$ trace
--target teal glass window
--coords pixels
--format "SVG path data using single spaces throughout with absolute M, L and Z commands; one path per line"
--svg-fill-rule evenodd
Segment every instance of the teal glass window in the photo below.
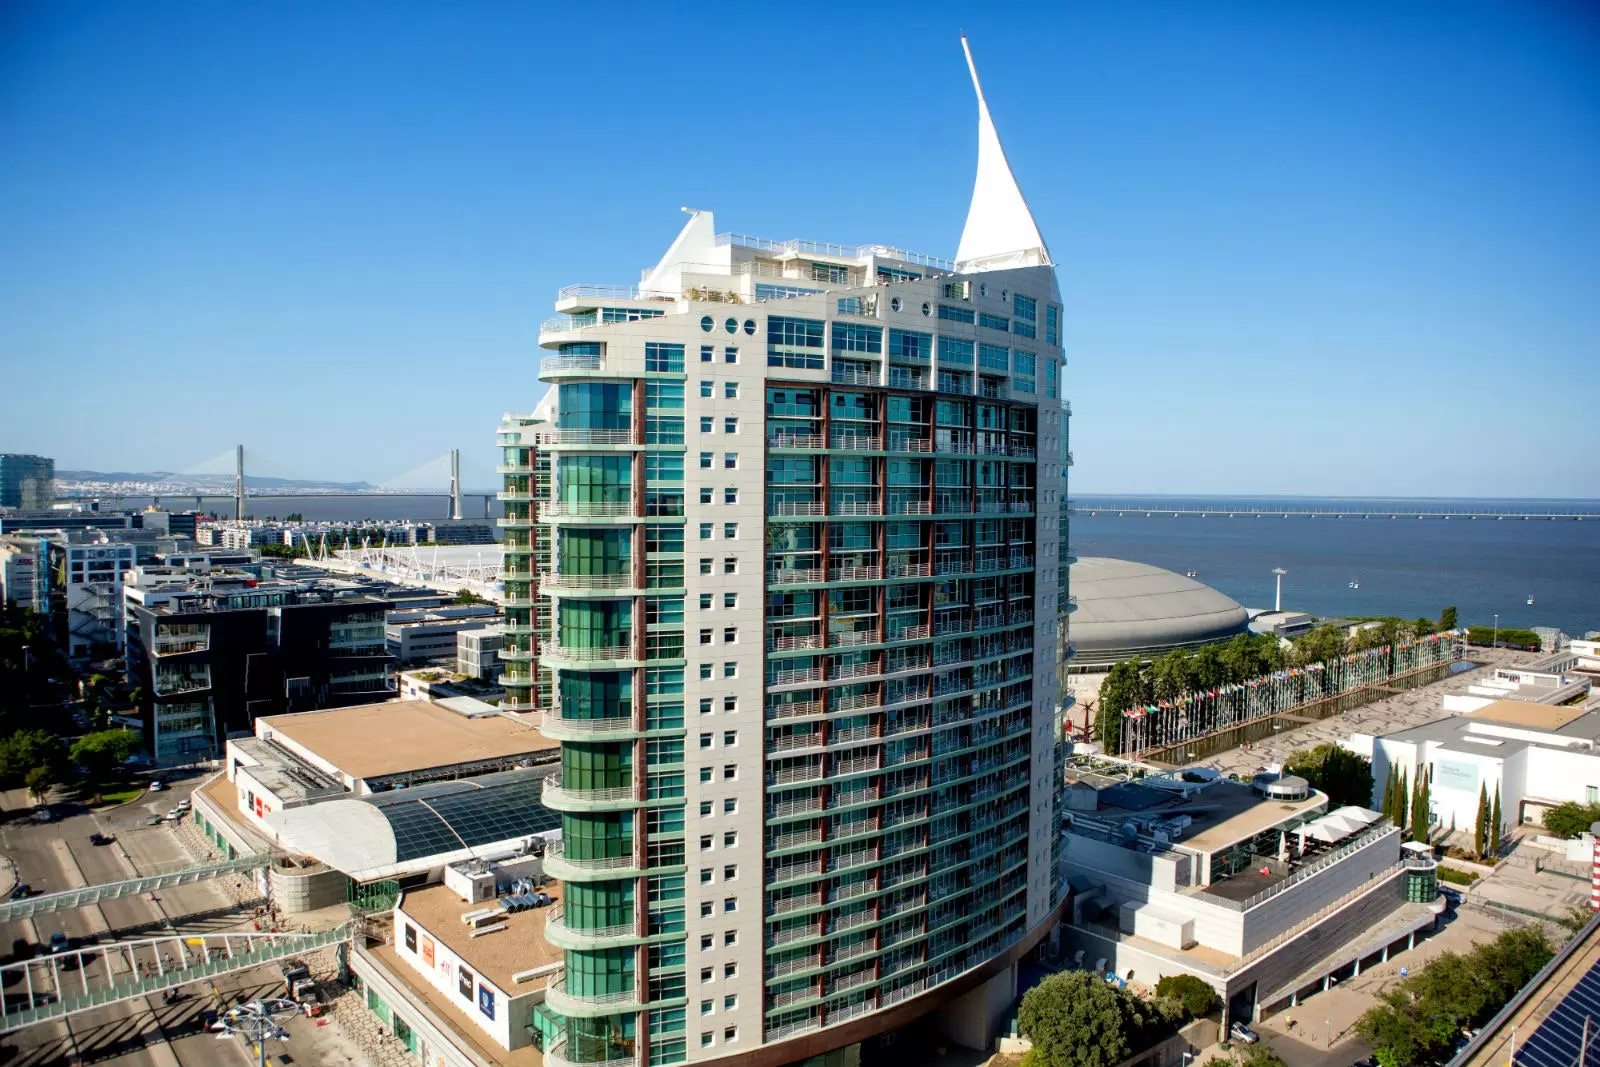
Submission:
M 1037 301 L 1033 298 L 1018 294 L 1013 294 L 1013 333 L 1018 336 L 1036 337 Z
M 563 575 L 624 575 L 630 573 L 630 552 L 631 530 L 625 528 L 611 529 L 561 527 L 558 532 L 558 551 L 559 573 Z
M 572 859 L 607 859 L 633 855 L 633 814 L 629 812 L 602 812 L 598 813 L 567 813 L 563 815 L 563 835 L 565 854 Z
M 591 997 L 616 993 L 629 993 L 633 991 L 636 954 L 632 947 L 611 949 L 582 951 L 570 950 L 565 953 L 565 967 L 567 988 L 574 996 Z
M 824 326 L 823 321 L 779 316 L 769 316 L 767 325 L 768 365 L 805 369 L 819 369 L 823 368 Z
M 631 428 L 632 390 L 630 385 L 623 383 L 594 382 L 560 384 L 558 396 L 558 425 L 564 429 L 607 429 L 626 430 Z
M 835 322 L 830 327 L 832 350 L 835 354 L 848 353 L 881 354 L 882 350 L 883 331 L 881 327 Z
M 975 323 L 975 312 L 971 308 L 941 304 L 938 307 L 938 319 L 968 324 Z
M 631 498 L 631 457 L 627 455 L 563 455 L 558 457 L 557 476 L 560 500 L 568 504 L 593 503 L 626 504 Z
M 647 410 L 683 410 L 684 405 L 685 387 L 682 381 L 649 380 L 645 384 Z
M 631 637 L 631 603 L 627 601 L 596 600 L 582 601 L 563 599 L 558 604 L 559 645 L 570 648 L 608 648 L 628 644 Z
M 647 342 L 645 346 L 645 368 L 647 372 L 684 373 L 684 345 L 675 343 L 655 342 Z
M 928 334 L 891 328 L 889 332 L 889 358 L 907 361 L 925 363 L 930 361 L 932 349 L 932 336 Z
M 1046 305 L 1045 339 L 1048 344 L 1059 344 L 1060 308 L 1054 305 Z
M 682 453 L 655 452 L 646 452 L 646 484 L 682 484 L 684 473 L 684 457 Z
M 978 313 L 978 325 L 988 328 L 1010 333 L 1010 322 L 1007 317 L 984 313 Z
M 964 339 L 940 336 L 938 346 L 939 359 L 941 364 L 945 363 L 968 366 L 972 366 L 974 353 L 974 342 Z
M 980 368 L 992 370 L 1005 371 L 1009 369 L 1009 351 L 1006 346 L 989 344 L 978 344 L 978 360 Z
M 632 717 L 633 671 L 607 671 L 587 672 L 559 671 L 562 718 L 579 719 L 610 719 Z
M 684 550 L 684 526 L 676 524 L 648 524 L 645 528 L 645 545 L 647 553 L 670 553 L 681 554 Z

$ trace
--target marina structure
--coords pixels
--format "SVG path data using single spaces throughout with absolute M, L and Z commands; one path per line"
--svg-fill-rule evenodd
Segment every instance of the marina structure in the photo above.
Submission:
M 1067 891 L 1059 866 L 1060 657 L 1067 652 L 1067 417 L 1060 391 L 1062 310 L 1051 259 L 1010 169 L 979 88 L 979 164 L 969 215 L 953 262 L 884 245 L 842 246 L 717 232 L 711 212 L 697 210 L 638 286 L 570 286 L 541 330 L 546 403 L 502 423 L 505 526 L 503 709 L 541 712 L 545 735 L 561 743 L 561 770 L 546 781 L 541 802 L 561 815 L 562 836 L 544 862 L 566 892 L 560 916 L 541 929 L 561 955 L 538 1009 L 546 1061 L 560 1063 L 788 1062 L 846 1047 L 968 993 L 947 1018 L 981 1044 L 1015 994 L 1015 961 L 1052 932 Z

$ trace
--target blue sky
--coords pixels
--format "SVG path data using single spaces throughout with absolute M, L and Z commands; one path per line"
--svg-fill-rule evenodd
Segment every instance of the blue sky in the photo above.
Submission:
M 680 204 L 713 209 L 723 230 L 954 253 L 976 155 L 974 106 L 956 38 L 967 30 L 1010 158 L 1060 267 L 1078 492 L 1600 496 L 1591 413 L 1600 349 L 1600 14 L 1577 3 L 1214 3 L 862 5 L 600 6 L 590 9 L 521 4 L 85 3 L 64 0 L 0 6 L 0 449 L 54 454 L 62 468 L 184 469 L 243 440 L 266 473 L 380 481 L 458 445 L 472 466 L 491 466 L 497 417 L 536 400 L 537 327 L 563 283 L 634 281 L 677 232 Z

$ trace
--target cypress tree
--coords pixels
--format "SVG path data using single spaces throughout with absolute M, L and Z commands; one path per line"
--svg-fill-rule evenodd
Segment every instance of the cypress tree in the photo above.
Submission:
M 1394 824 L 1403 831 L 1407 829 L 1409 808 L 1408 801 L 1410 797 L 1407 772 L 1402 768 L 1399 778 L 1396 792 L 1395 807 L 1393 816 Z
M 1474 838 L 1474 852 L 1476 856 L 1482 857 L 1488 844 L 1488 835 L 1490 816 L 1490 805 L 1485 783 L 1480 783 L 1480 797 L 1475 819 Z
M 1395 768 L 1391 765 L 1386 777 L 1380 810 L 1382 814 L 1389 815 L 1392 808 L 1392 800 L 1395 781 Z
M 1498 782 L 1493 799 L 1489 837 L 1490 858 L 1497 858 L 1501 841 L 1502 827 L 1502 820 L 1501 795 Z

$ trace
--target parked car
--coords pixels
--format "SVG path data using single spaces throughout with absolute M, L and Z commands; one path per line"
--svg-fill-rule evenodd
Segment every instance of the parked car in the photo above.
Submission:
M 150 792 L 159 792 L 164 791 L 167 787 L 165 783 L 162 779 L 153 779 L 148 786 Z
M 9 901 L 17 901 L 29 898 L 34 895 L 34 891 L 29 883 L 18 883 L 8 895 Z
M 161 825 L 164 820 L 162 816 L 158 815 L 154 815 L 147 817 L 144 821 L 144 825 L 152 827 Z
M 1244 1023 L 1235 1021 L 1229 1028 L 1229 1039 L 1245 1044 L 1253 1044 L 1259 1042 L 1259 1036 Z
M 48 808 L 38 808 L 33 814 L 34 821 L 41 823 L 47 823 L 53 820 L 53 816 L 51 812 Z
M 114 835 L 109 835 L 97 832 L 91 834 L 89 838 L 91 845 L 98 847 L 111 844 L 115 839 Z
M 1447 887 L 1440 886 L 1440 894 L 1446 902 L 1447 908 L 1453 909 L 1459 906 L 1463 899 L 1462 894 L 1457 890 Z
M 192 808 L 192 801 L 189 797 L 185 797 L 178 802 L 175 810 L 187 812 Z
M 48 944 L 49 953 L 53 955 L 68 951 L 71 947 L 71 941 L 63 931 L 57 931 L 51 934 Z

